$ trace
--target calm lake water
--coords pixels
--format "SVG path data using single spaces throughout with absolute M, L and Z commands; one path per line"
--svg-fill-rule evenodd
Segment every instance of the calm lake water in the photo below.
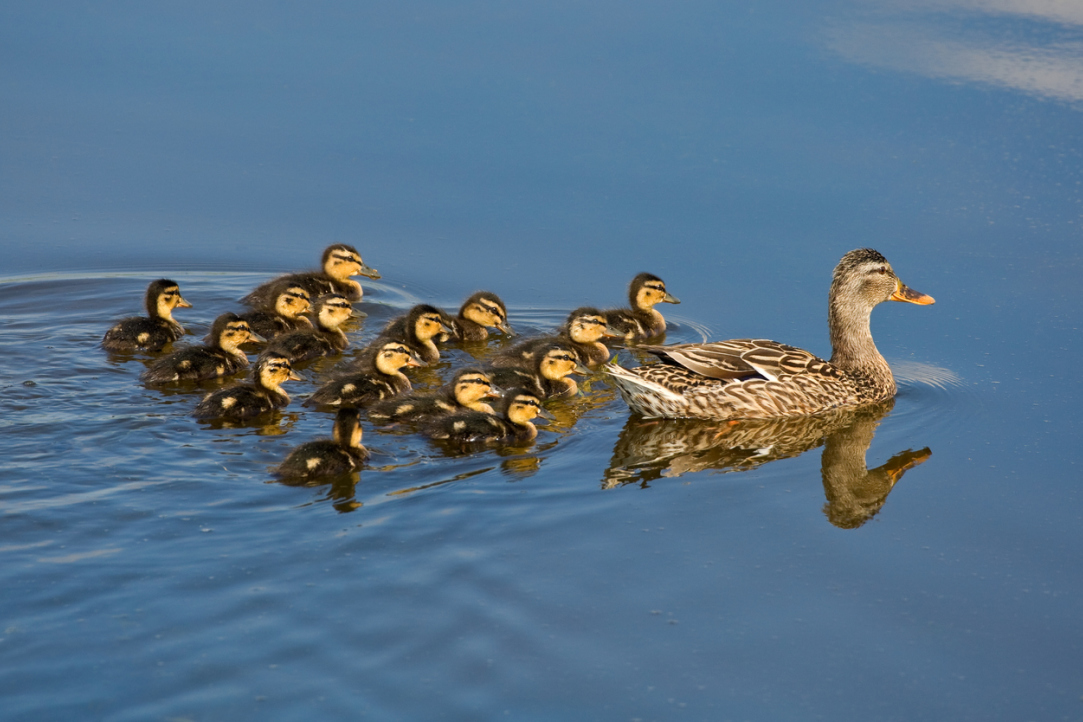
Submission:
M 5 720 L 427 719 L 744 720 L 1078 719 L 1083 716 L 1083 477 L 1078 360 L 1083 352 L 1083 11 L 1068 3 L 888 0 L 877 2 L 623 4 L 187 5 L 165 10 L 133 4 L 0 7 L 0 449 L 0 661 L 0 702 Z M 331 416 L 300 405 L 342 358 L 305 366 L 291 405 L 268 423 L 219 427 L 188 416 L 209 385 L 162 390 L 138 382 L 150 355 L 108 356 L 97 344 L 114 320 L 139 312 L 148 281 L 171 276 L 194 307 L 176 313 L 196 340 L 249 289 L 274 274 L 314 266 L 325 245 L 351 242 L 384 277 L 366 285 L 365 318 L 349 328 L 354 350 L 409 304 L 425 301 L 453 309 L 479 287 L 501 294 L 521 335 L 550 331 L 577 305 L 621 306 L 629 279 L 644 269 L 660 275 L 683 304 L 666 307 L 670 342 L 766 336 L 828 356 L 825 292 L 842 253 L 866 245 L 883 251 L 905 283 L 938 299 L 936 305 L 884 304 L 873 313 L 873 334 L 900 381 L 895 402 L 820 422 L 739 428 L 634 419 L 603 375 L 588 377 L 580 397 L 548 404 L 555 416 L 531 447 L 451 455 L 406 429 L 363 426 L 372 461 L 354 478 L 327 485 L 285 486 L 268 473 L 296 444 L 329 434 Z M 486 346 L 454 347 L 415 383 L 425 388 L 501 346 L 498 338 Z M 911 466 L 893 487 L 885 468 Z

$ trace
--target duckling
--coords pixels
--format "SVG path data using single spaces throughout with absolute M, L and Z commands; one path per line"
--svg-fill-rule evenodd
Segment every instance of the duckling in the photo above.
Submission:
M 404 367 L 417 367 L 422 365 L 404 344 L 393 341 L 385 343 L 377 349 L 362 356 L 360 370 L 327 383 L 319 389 L 305 402 L 304 406 L 319 405 L 365 407 L 382 400 L 394 397 L 411 390 L 410 380 L 400 371 Z
M 371 346 L 381 345 L 388 341 L 397 341 L 409 347 L 421 361 L 431 364 L 439 360 L 440 355 L 433 339 L 440 334 L 454 334 L 445 314 L 439 309 L 426 303 L 413 306 L 408 313 L 392 320 Z
M 488 328 L 495 327 L 507 336 L 515 335 L 507 321 L 507 312 L 505 304 L 495 293 L 480 291 L 471 296 L 464 302 L 452 324 L 456 336 L 463 341 L 477 341 L 486 340 L 489 335 Z
M 622 334 L 626 341 L 642 340 L 660 335 L 666 330 L 666 322 L 661 313 L 653 307 L 660 302 L 679 304 L 679 300 L 667 292 L 664 282 L 658 277 L 648 273 L 641 273 L 632 280 L 629 289 L 630 308 L 606 311 L 606 320 L 611 327 Z
M 489 376 L 478 369 L 468 368 L 458 370 L 451 382 L 434 394 L 414 395 L 379 402 L 371 407 L 368 412 L 369 419 L 373 421 L 402 422 L 412 422 L 429 421 L 436 417 L 464 410 L 472 410 L 491 414 L 495 413 L 490 405 L 484 402 L 483 398 L 499 398 L 499 394 L 494 387 Z
M 362 300 L 363 292 L 360 284 L 349 277 L 356 275 L 361 275 L 378 280 L 381 276 L 376 270 L 366 265 L 355 248 L 345 244 L 333 244 L 325 249 L 321 258 L 321 271 L 305 272 L 285 275 L 261 285 L 242 299 L 242 303 L 257 307 L 268 307 L 274 304 L 275 293 L 281 283 L 289 283 L 301 286 L 313 297 L 334 293 L 343 294 L 349 301 L 356 302 Z
M 247 322 L 234 313 L 226 313 L 218 317 L 214 322 L 204 345 L 183 348 L 155 361 L 141 377 L 144 382 L 150 384 L 165 383 L 185 380 L 200 381 L 230 375 L 248 366 L 248 358 L 238 346 L 251 340 L 262 341 L 262 337 L 252 332 Z
M 311 306 L 309 293 L 300 284 L 286 283 L 281 285 L 273 295 L 273 307 L 257 309 L 240 315 L 241 318 L 248 322 L 253 332 L 269 340 L 290 331 L 312 329 L 312 323 L 303 315 L 309 311 Z
M 589 374 L 589 370 L 580 365 L 575 354 L 561 344 L 552 344 L 536 354 L 532 369 L 528 370 L 517 367 L 505 367 L 493 369 L 490 375 L 492 382 L 503 388 L 524 387 L 542 399 L 575 395 L 578 391 L 577 383 L 567 375 L 574 373 Z
M 160 279 L 150 283 L 145 294 L 146 317 L 134 317 L 126 318 L 118 322 L 105 333 L 102 343 L 104 349 L 114 352 L 147 351 L 157 351 L 167 344 L 179 338 L 185 331 L 182 326 L 173 319 L 172 313 L 175 308 L 191 308 L 191 304 L 182 298 L 177 282 L 166 279 Z
M 192 415 L 200 419 L 220 418 L 233 420 L 251 418 L 286 406 L 290 401 L 289 396 L 281 389 L 281 384 L 288 380 L 301 380 L 293 370 L 288 356 L 273 352 L 266 352 L 259 357 L 253 368 L 250 383 L 244 383 L 217 390 L 207 395 L 195 408 Z
M 537 429 L 531 421 L 539 415 L 550 419 L 549 414 L 542 409 L 540 398 L 525 389 L 517 388 L 508 392 L 501 407 L 501 414 L 497 415 L 472 410 L 464 411 L 441 417 L 426 425 L 424 432 L 433 439 L 444 440 L 461 444 L 502 442 L 520 444 L 532 441 L 537 435 Z
M 348 299 L 342 294 L 333 293 L 319 297 L 314 304 L 313 313 L 316 323 L 314 328 L 296 330 L 279 336 L 269 343 L 265 350 L 282 354 L 289 358 L 293 364 L 340 352 L 348 346 L 348 339 L 340 327 L 353 315 L 352 307 Z
M 358 468 L 369 456 L 368 450 L 361 444 L 362 430 L 360 423 L 360 412 L 355 408 L 342 408 L 336 414 L 331 439 L 321 439 L 304 443 L 295 448 L 288 456 L 272 473 L 280 477 L 308 479 L 324 476 L 335 476 L 348 473 Z
M 607 336 L 611 337 L 621 335 L 607 325 L 605 313 L 591 307 L 582 307 L 572 312 L 557 334 L 528 340 L 498 353 L 492 362 L 495 367 L 514 366 L 528 368 L 532 365 L 538 352 L 555 344 L 559 344 L 574 352 L 579 362 L 589 367 L 605 362 L 610 358 L 610 350 L 599 340 Z

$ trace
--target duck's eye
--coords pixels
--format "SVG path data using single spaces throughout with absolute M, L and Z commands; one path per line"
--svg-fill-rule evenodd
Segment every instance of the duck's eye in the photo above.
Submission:
M 887 271 L 886 267 L 882 266 L 880 266 L 876 271 L 880 274 L 885 274 L 888 272 Z

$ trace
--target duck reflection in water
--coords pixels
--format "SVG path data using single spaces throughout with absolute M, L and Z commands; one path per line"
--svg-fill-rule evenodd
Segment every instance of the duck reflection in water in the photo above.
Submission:
M 776 460 L 794 457 L 823 444 L 821 470 L 826 499 L 824 513 L 832 524 L 840 528 L 857 528 L 878 513 L 892 489 L 907 470 L 924 462 L 932 454 L 928 448 L 900 452 L 878 468 L 868 469 L 865 458 L 878 425 L 894 406 L 894 398 L 877 404 L 856 408 L 839 409 L 813 416 L 723 422 L 647 419 L 632 415 L 622 431 L 602 483 L 604 489 L 638 482 L 644 488 L 653 480 L 702 470 L 746 471 Z

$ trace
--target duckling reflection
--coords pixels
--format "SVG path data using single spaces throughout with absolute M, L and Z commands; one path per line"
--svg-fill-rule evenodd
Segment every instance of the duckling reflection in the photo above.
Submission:
M 653 480 L 711 469 L 722 471 L 746 471 L 775 460 L 794 457 L 823 444 L 822 477 L 827 501 L 824 512 L 832 524 L 841 528 L 858 528 L 880 510 L 891 490 L 907 470 L 924 462 L 932 454 L 929 449 L 900 452 L 879 468 L 867 469 L 865 457 L 879 423 L 892 410 L 894 399 L 859 408 L 845 408 L 814 416 L 719 422 L 645 419 L 632 416 L 622 431 L 602 483 L 604 489 L 636 482 L 644 486 Z

